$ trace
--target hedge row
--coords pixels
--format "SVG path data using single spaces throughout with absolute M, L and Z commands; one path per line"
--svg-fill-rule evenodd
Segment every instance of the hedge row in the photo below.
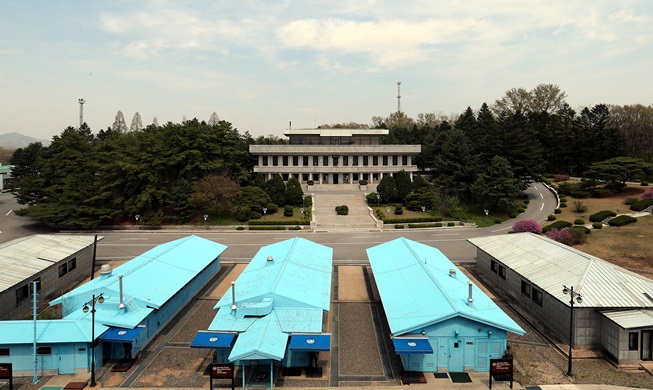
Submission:
M 637 221 L 637 218 L 632 217 L 627 215 L 620 215 L 607 222 L 611 226 L 623 226 L 627 224 L 633 223 Z
M 251 220 L 247 223 L 251 226 L 254 225 L 309 225 L 311 221 L 299 220 L 290 220 L 286 221 L 280 220 Z
M 440 222 L 435 222 L 437 223 L 431 223 L 413 224 L 414 223 L 408 224 L 409 229 L 410 228 L 426 228 L 437 227 L 441 227 L 444 225 Z
M 249 230 L 286 230 L 286 227 L 284 226 L 251 226 L 250 225 Z
M 616 213 L 610 210 L 603 210 L 591 215 L 590 216 L 589 218 L 591 222 L 600 222 L 606 219 L 606 218 L 616 216 Z
M 573 224 L 571 222 L 565 221 L 556 221 L 550 225 L 543 227 L 542 230 L 543 233 L 546 233 L 551 230 L 556 229 L 561 229 L 571 227 Z
M 387 224 L 407 223 L 430 222 L 440 222 L 442 221 L 442 217 L 417 217 L 413 218 L 393 218 L 383 219 L 383 222 Z
M 653 205 L 653 199 L 642 199 L 630 205 L 630 209 L 633 211 L 642 211 L 652 205 Z

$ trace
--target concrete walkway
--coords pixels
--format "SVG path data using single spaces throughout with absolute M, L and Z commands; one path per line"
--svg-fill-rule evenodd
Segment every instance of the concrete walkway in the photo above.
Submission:
M 376 229 L 376 223 L 370 214 L 370 210 L 367 206 L 365 199 L 366 192 L 360 191 L 357 186 L 343 185 L 321 185 L 316 187 L 312 193 L 314 206 L 313 217 L 317 224 L 317 231 L 332 230 L 336 227 L 338 231 L 368 231 Z M 349 208 L 349 214 L 344 216 L 336 214 L 335 207 L 345 205 Z

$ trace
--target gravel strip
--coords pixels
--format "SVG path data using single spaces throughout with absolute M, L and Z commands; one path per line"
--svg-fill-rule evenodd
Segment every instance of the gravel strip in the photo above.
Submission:
M 338 344 L 339 342 L 339 375 L 344 376 L 369 376 L 384 375 L 383 368 L 372 319 L 370 304 L 364 303 L 339 303 Z
M 199 307 L 192 317 L 190 318 L 174 336 L 170 341 L 176 343 L 186 343 L 190 344 L 196 335 L 198 330 L 207 330 L 208 327 L 217 313 L 213 308 L 217 302 L 217 300 L 211 299 L 206 299 L 196 303 Z

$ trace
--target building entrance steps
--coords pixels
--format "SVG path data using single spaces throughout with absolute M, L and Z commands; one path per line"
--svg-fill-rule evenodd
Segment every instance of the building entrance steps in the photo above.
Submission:
M 371 216 L 365 200 L 365 193 L 360 191 L 346 191 L 345 189 L 338 191 L 331 190 L 327 191 L 317 191 L 313 192 L 313 198 L 314 210 L 313 215 L 319 230 L 337 230 L 341 231 L 358 230 L 371 230 L 376 229 L 376 223 Z M 349 208 L 349 214 L 345 216 L 336 214 L 335 207 L 345 205 Z

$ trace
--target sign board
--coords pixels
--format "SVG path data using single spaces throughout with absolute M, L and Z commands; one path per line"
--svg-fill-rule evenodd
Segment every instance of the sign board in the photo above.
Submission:
M 492 380 L 503 381 L 510 381 L 510 388 L 513 388 L 513 358 L 502 358 L 500 359 L 490 359 L 489 384 L 489 388 L 492 389 Z
M 210 379 L 210 390 L 213 390 L 213 379 L 220 379 L 224 378 L 231 379 L 231 386 L 232 390 L 234 390 L 235 385 L 234 380 L 235 382 L 234 373 L 234 364 L 225 363 L 213 363 L 209 365 Z
M 12 363 L 0 363 L 0 379 L 12 379 Z

